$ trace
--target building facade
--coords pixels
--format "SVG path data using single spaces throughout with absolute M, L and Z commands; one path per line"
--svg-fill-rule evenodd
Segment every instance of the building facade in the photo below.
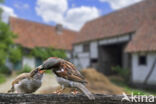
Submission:
M 21 45 L 24 50 L 26 54 L 27 52 L 26 56 L 23 56 L 21 61 L 15 65 L 15 67 L 13 68 L 10 62 L 8 60 L 7 62 L 7 66 L 12 69 L 21 69 L 23 66 L 27 65 L 31 67 L 32 68 L 34 68 L 42 63 L 42 62 L 39 58 L 35 57 L 29 57 L 30 52 L 33 48 L 37 47 L 46 48 L 51 47 L 55 49 L 60 49 L 65 51 L 68 59 L 70 60 L 71 58 L 72 45 L 75 40 L 75 38 L 77 33 L 73 31 L 62 28 L 64 27 L 60 24 L 59 24 L 55 26 L 51 26 L 43 24 L 18 18 L 14 17 L 10 17 L 10 19 L 9 24 L 12 31 L 16 34 L 17 34 L 17 38 L 15 41 L 16 44 Z
M 131 78 L 133 83 L 141 84 L 156 85 L 156 81 L 154 77 L 156 76 L 156 20 L 156 0 L 144 0 L 144 1 L 119 10 L 104 16 L 100 17 L 85 24 L 78 35 L 77 40 L 73 46 L 73 50 L 74 64 L 78 66 L 81 69 L 89 67 L 95 67 L 98 71 L 102 72 L 107 75 L 113 74 L 112 67 L 119 66 L 123 68 L 131 71 Z

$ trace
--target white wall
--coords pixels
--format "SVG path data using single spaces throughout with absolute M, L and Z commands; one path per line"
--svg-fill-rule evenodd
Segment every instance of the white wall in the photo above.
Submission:
M 35 58 L 33 57 L 29 57 L 23 56 L 22 63 L 22 67 L 25 65 L 27 65 L 31 67 L 31 68 L 35 68 Z
M 84 51 L 83 50 L 83 45 L 81 44 L 79 45 L 75 45 L 74 48 L 74 52 L 77 53 Z
M 71 59 L 71 52 L 70 51 L 66 51 L 67 58 L 70 59 Z
M 74 55 L 73 62 L 76 66 L 78 69 L 82 69 L 87 68 L 90 64 L 89 52 L 83 52 L 83 45 L 81 44 L 77 45 L 75 45 L 73 49 L 74 49 L 73 52 Z
M 143 83 L 149 72 L 150 71 L 154 61 L 156 57 L 156 53 L 148 53 L 147 56 L 147 64 L 146 66 L 140 65 L 138 64 L 138 60 L 139 54 L 132 54 L 132 78 L 133 82 L 139 83 Z M 150 84 L 155 84 L 156 86 L 156 65 L 154 69 L 154 70 L 147 83 Z
M 77 58 L 73 58 L 73 62 L 75 65 L 80 67 L 81 65 L 83 69 L 84 68 L 85 68 L 89 66 L 90 66 L 91 62 L 90 64 L 90 59 L 93 58 L 98 58 L 98 45 L 105 45 L 118 43 L 128 41 L 130 40 L 130 34 L 127 34 L 127 35 L 116 37 L 111 38 L 107 39 L 102 39 L 98 41 L 94 40 L 96 41 L 92 41 L 88 44 L 90 44 L 90 51 L 88 53 L 84 53 L 83 50 L 83 42 L 82 44 L 74 45 L 73 50 L 73 56 L 77 56 Z M 85 55 L 87 56 L 82 57 L 82 55 L 86 54 Z M 87 54 L 89 55 L 86 55 Z
M 83 68 L 87 68 L 90 64 L 89 53 L 80 53 L 78 56 L 78 60 L 80 65 L 82 66 L 80 66 L 83 70 Z
M 98 44 L 95 40 L 95 42 L 91 42 L 90 45 L 90 57 L 93 58 L 98 58 Z
M 100 40 L 99 43 L 101 45 L 105 45 L 118 43 L 123 42 L 129 41 L 131 36 L 128 34 L 127 35 L 116 37 L 105 39 Z

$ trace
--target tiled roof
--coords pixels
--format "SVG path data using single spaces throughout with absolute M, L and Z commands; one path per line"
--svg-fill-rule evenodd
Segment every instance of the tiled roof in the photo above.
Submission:
M 140 27 L 144 21 L 149 20 L 153 20 L 151 19 L 156 18 L 156 0 L 145 0 L 141 2 L 136 4 L 122 9 L 114 12 L 91 21 L 87 23 L 84 26 L 81 30 L 79 34 L 77 35 L 77 39 L 76 44 L 88 41 L 100 39 L 105 38 L 109 38 L 126 34 L 126 33 L 135 32 L 136 32 L 139 27 L 140 29 Z
M 51 47 L 59 49 L 71 50 L 72 49 L 72 45 L 75 40 L 75 37 L 77 33 L 70 30 L 64 29 L 63 30 L 61 34 L 58 34 L 56 30 L 56 27 L 51 26 L 34 22 L 25 20 L 23 19 L 16 18 L 14 17 L 10 17 L 10 21 L 9 23 L 11 27 L 12 31 L 18 35 L 18 38 L 14 41 L 18 44 L 22 45 L 22 46 L 27 48 L 42 47 Z
M 145 21 L 145 23 L 143 23 L 143 24 L 138 30 L 132 40 L 132 41 L 129 42 L 128 45 L 125 50 L 127 52 L 143 52 L 152 51 L 156 51 L 156 18 L 155 21 Z

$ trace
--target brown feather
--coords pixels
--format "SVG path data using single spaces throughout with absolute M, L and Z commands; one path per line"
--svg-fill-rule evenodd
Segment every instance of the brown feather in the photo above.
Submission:
M 36 73 L 38 69 L 34 69 L 36 70 L 33 70 L 29 73 L 23 73 L 16 77 L 14 81 L 12 82 L 12 86 L 15 84 L 20 83 L 18 82 L 26 78 L 30 78 L 31 79 Z
M 26 78 L 29 78 L 30 77 L 30 73 L 23 73 L 21 74 L 15 78 L 16 79 L 12 82 L 12 86 L 14 86 L 14 84 L 18 84 L 19 82 L 20 81 Z
M 76 68 L 73 64 L 65 60 L 61 59 L 61 61 L 59 65 L 59 67 L 55 72 L 57 75 L 66 79 L 68 79 L 74 81 L 83 83 L 87 83 L 84 79 L 84 78 L 81 74 Z M 63 72 L 62 70 L 63 68 Z

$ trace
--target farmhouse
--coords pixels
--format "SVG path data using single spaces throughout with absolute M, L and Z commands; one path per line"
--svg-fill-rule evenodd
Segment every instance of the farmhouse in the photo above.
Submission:
M 65 50 L 68 58 L 70 59 L 71 57 L 72 43 L 74 42 L 76 34 L 76 32 L 70 30 L 64 29 L 62 25 L 60 24 L 56 25 L 55 27 L 47 25 L 34 22 L 25 20 L 23 19 L 12 17 L 10 17 L 10 19 L 9 24 L 13 32 L 17 34 L 18 37 L 17 38 L 15 41 L 17 45 L 18 44 L 21 45 L 28 54 L 32 48 L 39 47 L 45 48 L 48 47 L 52 47 L 56 49 L 60 49 Z M 37 57 L 33 57 L 23 56 L 22 61 L 16 65 L 16 68 L 19 69 L 23 66 L 26 65 L 28 65 L 33 68 L 38 65 L 41 64 L 41 59 L 40 61 Z
M 136 4 L 116 11 L 107 15 L 100 17 L 85 24 L 77 36 L 76 41 L 73 46 L 73 54 L 74 58 L 73 60 L 74 64 L 78 66 L 79 68 L 94 67 L 101 72 L 108 75 L 113 74 L 112 67 L 119 66 L 123 68 L 131 70 L 131 77 L 133 83 L 144 84 L 156 85 L 156 57 L 156 0 L 145 0 Z

